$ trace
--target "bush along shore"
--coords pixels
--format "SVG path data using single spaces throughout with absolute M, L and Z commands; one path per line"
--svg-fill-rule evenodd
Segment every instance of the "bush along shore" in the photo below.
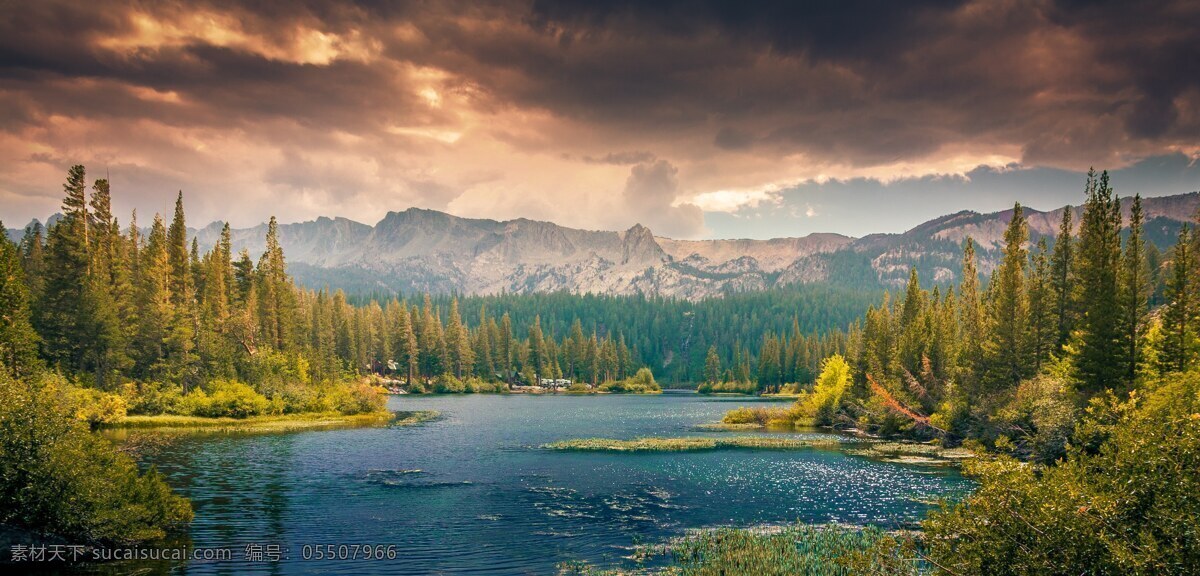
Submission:
M 596 394 L 603 393 L 626 394 L 658 394 L 662 391 L 649 368 L 641 368 L 632 376 L 618 380 L 608 380 L 596 385 L 562 379 L 547 379 L 544 383 L 538 378 L 521 379 L 517 384 L 510 385 L 504 382 L 485 380 L 474 375 L 461 379 L 449 373 L 443 374 L 435 378 L 410 383 L 373 376 L 368 380 L 384 387 L 391 394 L 471 394 L 478 393 L 577 394 Z

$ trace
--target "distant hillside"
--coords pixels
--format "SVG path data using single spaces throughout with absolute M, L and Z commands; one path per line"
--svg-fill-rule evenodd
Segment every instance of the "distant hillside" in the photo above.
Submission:
M 959 277 L 962 241 L 969 235 L 979 245 L 980 271 L 989 274 L 998 261 L 1003 232 L 1013 214 L 1011 210 L 987 214 L 964 211 L 937 218 L 899 234 L 875 234 L 857 239 L 837 234 L 818 233 L 799 238 L 706 240 L 694 241 L 658 237 L 641 224 L 624 231 L 580 230 L 528 219 L 503 221 L 463 218 L 437 211 L 414 208 L 390 213 L 373 226 L 338 217 L 280 226 L 281 239 L 293 276 L 310 287 L 338 287 L 354 293 L 384 291 L 491 294 L 566 291 L 581 293 L 626 294 L 640 293 L 694 299 L 736 291 L 753 291 L 804 283 L 822 283 L 869 288 L 902 285 L 913 266 L 927 282 L 952 283 Z M 1182 223 L 1190 222 L 1200 206 L 1200 193 L 1143 199 L 1148 239 L 1161 250 L 1171 247 Z M 1062 216 L 1062 209 L 1043 212 L 1026 208 L 1033 243 L 1044 236 L 1052 242 Z M 247 249 L 255 256 L 263 251 L 266 225 L 232 231 L 235 250 Z M 203 247 L 215 244 L 223 224 L 216 222 L 194 232 Z M 22 230 L 8 229 L 9 238 L 19 239 Z M 1125 198 L 1126 218 L 1130 200 Z

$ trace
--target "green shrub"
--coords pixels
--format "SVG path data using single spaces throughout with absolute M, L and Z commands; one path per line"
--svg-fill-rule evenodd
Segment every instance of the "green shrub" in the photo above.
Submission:
M 131 383 L 125 385 L 122 390 L 122 395 L 126 402 L 128 414 L 143 415 L 154 415 L 177 412 L 182 398 L 182 393 L 178 387 L 158 382 Z
M 698 385 L 697 390 L 701 394 L 720 393 L 734 393 L 751 395 L 757 393 L 757 387 L 755 383 L 748 381 L 729 381 L 725 382 L 704 382 Z
M 467 389 L 464 383 L 452 374 L 445 373 L 434 379 L 432 390 L 435 393 L 465 393 Z
M 777 423 L 787 415 L 787 410 L 782 408 L 754 407 L 740 407 L 726 413 L 721 421 L 727 424 L 755 424 L 766 426 L 769 424 Z
M 14 381 L 0 370 L 0 522 L 79 541 L 129 544 L 159 539 L 192 521 L 192 510 L 187 500 L 173 493 L 153 468 L 141 475 L 132 459 L 115 451 L 108 441 L 91 433 L 76 418 L 66 385 L 60 378 L 51 376 L 32 381 Z
M 1063 382 L 1050 376 L 1043 375 L 1022 382 L 1009 402 L 998 411 L 993 421 L 1008 437 L 1011 447 L 1008 451 L 1021 458 L 1045 464 L 1049 464 L 1066 455 L 1067 447 L 1077 420 L 1077 412 L 1074 399 Z
M 272 403 L 276 405 L 281 413 L 288 414 L 303 413 L 326 412 L 335 410 L 335 403 L 325 389 L 333 386 L 322 387 L 315 385 L 305 385 L 297 383 L 292 383 L 284 386 L 278 386 L 270 396 Z
M 247 382 L 258 389 L 270 393 L 281 387 L 297 384 L 306 385 L 311 383 L 311 370 L 306 358 L 299 354 L 291 355 L 271 350 L 266 350 L 257 354 L 250 356 L 243 370 L 238 371 L 245 377 Z
M 655 380 L 652 371 L 648 368 L 640 368 L 633 377 L 622 380 L 606 382 L 599 387 L 600 390 L 616 393 L 648 393 L 661 392 L 661 389 Z
M 240 382 L 227 380 L 217 380 L 209 383 L 210 393 L 198 388 L 182 398 L 181 409 L 187 415 L 206 417 L 221 417 L 244 418 L 268 413 L 271 408 L 271 401 L 257 392 L 248 385 Z
M 87 388 L 69 387 L 68 394 L 75 418 L 88 424 L 92 430 L 103 424 L 110 424 L 118 422 L 126 416 L 127 411 L 125 401 L 121 396 L 104 392 L 94 389 Z
M 793 420 L 800 421 L 808 420 L 817 425 L 826 426 L 834 424 L 841 406 L 842 399 L 851 384 L 851 368 L 841 355 L 832 355 L 822 362 L 821 372 L 816 381 L 813 390 L 798 399 L 793 410 Z
M 1196 529 L 1200 508 L 1200 371 L 1174 374 L 1119 402 L 1114 395 L 1094 400 L 1076 431 L 1065 461 L 1054 467 L 1031 465 L 1006 456 L 965 464 L 965 472 L 979 481 L 979 489 L 965 501 L 931 514 L 925 525 L 933 559 L 950 573 L 967 574 L 1200 574 L 1200 542 Z
M 357 384 L 339 387 L 335 397 L 334 405 L 337 411 L 346 415 L 362 414 L 376 412 L 383 410 L 386 404 L 386 394 L 378 387 L 365 383 Z

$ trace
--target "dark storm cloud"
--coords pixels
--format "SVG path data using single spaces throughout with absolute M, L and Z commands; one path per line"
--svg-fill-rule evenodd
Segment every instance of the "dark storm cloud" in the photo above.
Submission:
M 618 119 L 633 110 L 653 111 L 666 93 L 672 110 L 688 121 L 714 117 L 727 124 L 715 130 L 714 146 L 742 150 L 754 141 L 869 164 L 926 154 L 961 139 L 985 138 L 1026 148 L 1033 161 L 1069 162 L 1075 157 L 1114 161 L 1130 150 L 1196 143 L 1199 133 L 1200 46 L 1194 31 L 1200 28 L 1200 4 L 1185 1 L 1140 3 L 960 2 L 677 2 L 536 2 L 533 9 L 535 25 L 562 38 L 562 48 L 589 63 L 588 52 L 604 46 L 617 53 L 621 44 L 658 46 L 637 63 L 612 58 L 602 73 L 595 66 L 555 69 L 547 76 L 562 84 L 587 88 L 542 91 L 544 98 L 579 98 L 572 106 L 600 116 L 607 109 Z M 708 73 L 696 73 L 697 61 L 711 61 Z M 681 42 L 703 51 L 673 50 Z M 762 74 L 740 74 L 759 63 Z
M 588 179 L 593 197 L 622 199 L 619 222 L 647 220 L 665 206 L 681 217 L 666 224 L 690 234 L 700 230 L 690 199 L 703 193 L 747 190 L 823 177 L 884 179 L 963 171 L 981 163 L 1078 169 L 1090 165 L 1117 167 L 1165 153 L 1200 154 L 1200 3 L 1188 0 L 1130 3 L 1053 0 L 789 1 L 444 2 L 232 1 L 169 2 L 56 0 L 24 3 L 0 0 L 0 179 L 5 197 L 33 198 L 58 187 L 40 158 L 121 163 L 152 182 L 195 179 L 224 194 L 260 193 L 264 212 L 283 195 L 303 190 L 313 204 L 295 207 L 297 215 L 377 194 L 380 210 L 400 201 L 471 210 L 470 198 L 509 193 L 513 207 L 541 199 L 549 207 L 565 185 Z M 629 195 L 630 187 L 652 191 L 653 206 Z M 475 203 L 502 213 L 505 202 Z M 234 179 L 256 165 L 260 173 Z M 220 170 L 232 158 L 245 164 Z

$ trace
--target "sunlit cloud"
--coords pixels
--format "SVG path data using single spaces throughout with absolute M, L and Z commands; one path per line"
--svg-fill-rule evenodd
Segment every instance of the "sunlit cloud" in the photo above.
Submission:
M 623 229 L 642 222 L 661 234 L 685 237 L 748 233 L 721 228 L 722 214 L 757 219 L 774 212 L 795 222 L 795 234 L 818 224 L 834 231 L 862 229 L 845 208 L 863 206 L 864 189 L 906 190 L 909 182 L 946 179 L 969 184 L 955 201 L 916 205 L 926 217 L 993 201 L 970 186 L 979 166 L 998 171 L 1117 169 L 1168 154 L 1200 159 L 1200 53 L 1193 30 L 1200 27 L 1200 5 L 1180 0 L 1147 6 L 1060 6 L 1056 0 L 894 3 L 863 11 L 850 4 L 782 3 L 731 8 L 702 1 L 643 4 L 475 3 L 358 4 L 318 0 L 298 5 L 249 2 L 144 3 L 49 0 L 4 8 L 0 26 L 0 191 L 5 222 L 24 222 L 57 210 L 63 173 L 74 162 L 113 176 L 118 209 L 167 210 L 176 190 L 184 190 L 193 222 L 226 219 L 250 225 L 275 214 L 285 221 L 340 215 L 372 223 L 390 211 L 418 205 L 486 218 L 532 217 L 584 228 Z M 803 203 L 788 203 L 797 188 L 814 191 Z

